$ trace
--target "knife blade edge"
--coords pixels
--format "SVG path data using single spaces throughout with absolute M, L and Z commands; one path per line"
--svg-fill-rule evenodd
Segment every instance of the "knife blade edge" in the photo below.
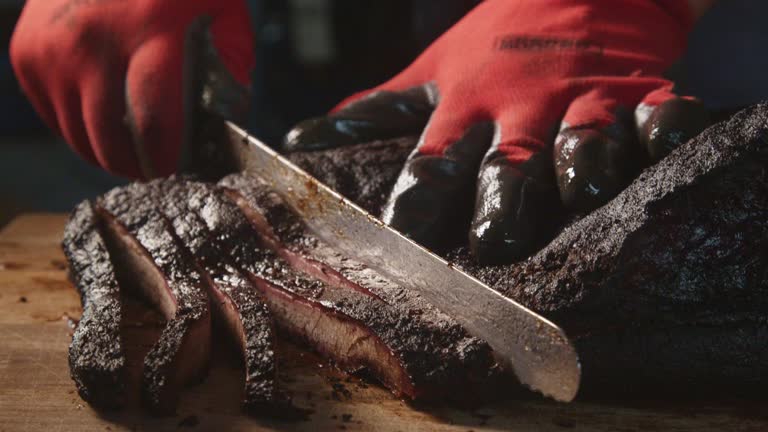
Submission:
M 258 177 L 269 185 L 298 213 L 313 232 L 331 245 L 409 289 L 414 290 L 443 312 L 454 318 L 471 334 L 484 340 L 489 344 L 503 364 L 509 367 L 523 384 L 556 400 L 569 401 L 574 398 L 579 388 L 581 372 L 577 353 L 567 336 L 557 325 L 486 285 L 385 224 L 322 183 L 234 124 L 227 121 L 225 143 L 229 147 L 238 168 Z M 361 244 L 363 238 L 370 243 Z

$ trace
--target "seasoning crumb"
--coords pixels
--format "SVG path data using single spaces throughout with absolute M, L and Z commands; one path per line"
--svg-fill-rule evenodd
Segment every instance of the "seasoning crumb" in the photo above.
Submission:
M 23 303 L 27 303 L 28 301 L 27 297 L 23 296 L 22 295 L 19 299 L 19 302 Z

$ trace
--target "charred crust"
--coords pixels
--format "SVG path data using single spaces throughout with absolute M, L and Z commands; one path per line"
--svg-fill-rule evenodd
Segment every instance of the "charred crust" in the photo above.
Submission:
M 226 248 L 233 241 L 248 241 L 247 236 L 253 234 L 242 229 L 242 217 L 237 208 L 216 195 L 219 191 L 209 184 L 180 179 L 171 179 L 154 184 L 162 196 L 160 207 L 173 227 L 180 241 L 196 262 L 201 272 L 205 273 L 214 303 L 223 301 L 214 308 L 218 318 L 227 326 L 233 339 L 241 347 L 245 366 L 244 407 L 265 407 L 271 404 L 284 405 L 288 399 L 277 389 L 277 371 L 274 347 L 275 338 L 271 316 L 260 294 L 242 273 L 237 270 L 229 256 L 231 251 Z M 230 306 L 234 309 L 233 314 L 227 313 Z
M 392 381 L 383 369 L 384 363 L 364 365 L 397 395 L 422 400 L 470 398 L 490 393 L 491 382 L 501 377 L 489 346 L 484 342 L 468 335 L 460 325 L 415 294 L 390 281 L 348 257 L 341 257 L 313 235 L 276 194 L 252 178 L 242 175 L 225 177 L 220 184 L 234 192 L 227 195 L 245 209 L 246 214 L 259 214 L 262 220 L 254 225 L 261 226 L 265 221 L 279 241 L 272 246 L 299 256 L 304 260 L 321 260 L 326 268 L 345 279 L 347 283 L 313 289 L 307 288 L 297 292 L 295 285 L 283 284 L 284 289 L 304 299 L 322 299 L 320 306 L 340 319 L 344 319 L 369 331 L 396 358 L 408 381 Z M 451 389 L 458 387 L 467 389 L 465 393 L 458 395 Z M 334 353 L 324 353 L 333 359 Z M 349 288 L 354 284 L 359 285 L 357 289 Z M 274 264 L 278 258 L 268 261 Z
M 765 314 L 768 280 L 768 177 L 768 105 L 760 103 L 708 129 L 641 174 L 625 191 L 596 211 L 562 228 L 553 241 L 522 263 L 480 267 L 464 247 L 447 254 L 448 259 L 496 289 L 558 323 L 575 340 L 584 368 L 583 394 L 638 394 L 644 390 L 675 389 L 684 394 L 715 394 L 726 390 L 741 393 L 762 386 L 768 364 Z M 372 177 L 377 184 L 391 184 L 396 178 L 396 170 L 372 168 L 362 176 L 350 170 L 348 182 L 356 186 L 338 190 L 353 201 L 370 199 L 362 192 Z M 372 148 L 359 147 L 368 159 L 396 160 L 406 156 L 417 139 L 413 137 Z M 348 154 L 336 148 L 319 157 L 307 152 L 303 160 L 292 157 L 323 182 L 342 174 L 324 172 L 328 165 L 315 167 L 311 160 L 343 160 Z
M 69 360 L 70 374 L 82 398 L 96 407 L 108 409 L 119 408 L 125 404 L 126 378 L 126 360 L 120 333 L 121 309 L 119 288 L 105 243 L 99 231 L 99 224 L 90 202 L 86 201 L 79 204 L 72 214 L 65 228 L 62 246 L 69 265 L 69 274 L 81 297 L 83 312 L 69 348 Z
M 156 209 L 158 196 L 150 183 L 135 183 L 111 190 L 97 201 L 97 210 L 108 226 L 107 232 L 108 244 L 114 255 L 141 254 L 145 266 L 160 278 L 167 293 L 156 293 L 155 305 L 165 313 L 167 321 L 159 338 L 144 359 L 142 398 L 149 410 L 158 414 L 168 414 L 175 410 L 180 388 L 183 384 L 199 380 L 207 369 L 210 343 L 210 321 L 208 296 L 203 287 L 203 276 L 179 244 L 166 220 Z M 148 289 L 157 289 L 137 280 L 124 283 L 136 273 L 137 268 L 120 269 L 127 264 L 122 259 L 116 271 L 122 285 L 141 285 Z M 132 251 L 126 251 L 125 244 L 136 244 Z

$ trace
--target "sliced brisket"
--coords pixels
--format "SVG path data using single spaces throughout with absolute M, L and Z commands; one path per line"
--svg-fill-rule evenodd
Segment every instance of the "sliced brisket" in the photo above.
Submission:
M 120 291 L 105 243 L 98 230 L 98 222 L 90 203 L 86 201 L 78 205 L 72 214 L 64 230 L 63 249 L 69 263 L 70 275 L 81 297 L 83 312 L 69 348 L 69 361 L 70 373 L 82 398 L 95 406 L 102 408 L 119 408 L 125 403 L 126 375 L 126 358 L 123 347 L 120 329 L 121 317 Z
M 246 366 L 246 404 L 259 406 L 277 398 L 271 319 L 285 333 L 303 341 L 347 370 L 367 369 L 397 395 L 416 399 L 473 397 L 503 382 L 489 347 L 421 298 L 318 240 L 271 189 L 244 175 L 232 175 L 216 186 L 176 179 L 130 185 L 110 191 L 93 206 L 86 202 L 76 208 L 65 231 L 64 244 L 72 278 L 83 299 L 84 312 L 70 348 L 70 369 L 82 397 L 98 406 L 115 407 L 125 402 L 125 358 L 120 336 L 120 288 L 140 294 L 162 311 L 168 322 L 144 362 L 143 394 L 151 408 L 165 412 L 174 409 L 180 385 L 202 376 L 208 361 L 210 340 L 208 290 L 214 300 L 214 307 L 243 350 Z M 574 339 L 583 363 L 583 389 L 612 395 L 664 390 L 664 395 L 761 391 L 768 374 L 768 197 L 768 105 L 757 105 L 708 130 L 641 175 L 627 190 L 603 207 L 565 227 L 549 245 L 524 262 L 499 266 L 478 266 L 463 248 L 450 252 L 447 257 L 499 291 L 554 320 Z M 403 139 L 290 156 L 295 162 L 373 212 L 378 212 L 416 138 Z
M 371 297 L 352 290 L 336 290 L 317 280 L 306 276 L 294 270 L 276 254 L 264 246 L 258 234 L 237 206 L 219 194 L 208 195 L 205 205 L 200 207 L 198 214 L 211 226 L 219 226 L 228 234 L 215 237 L 220 248 L 227 251 L 238 266 L 244 270 L 250 279 L 258 288 L 269 307 L 280 329 L 293 337 L 306 343 L 344 369 L 353 371 L 367 367 L 386 385 L 396 393 L 414 397 L 420 389 L 416 387 L 399 357 L 400 350 L 387 339 L 391 332 L 380 335 L 384 328 L 395 323 L 385 312 L 380 318 L 369 312 L 387 306 Z M 434 363 L 442 360 L 434 357 Z
M 309 233 L 296 215 L 285 206 L 278 196 L 252 178 L 242 175 L 233 175 L 220 182 L 227 189 L 227 196 L 239 205 L 252 225 L 264 238 L 269 247 L 294 267 L 325 282 L 323 290 L 317 290 L 289 288 L 292 293 L 306 299 L 319 299 L 327 310 L 326 316 L 343 314 L 359 323 L 362 329 L 376 336 L 391 353 L 409 381 L 393 381 L 394 364 L 380 361 L 367 365 L 382 382 L 398 394 L 414 398 L 431 399 L 439 397 L 457 399 L 478 394 L 477 387 L 484 387 L 485 394 L 491 392 L 489 382 L 499 376 L 490 348 L 483 342 L 470 336 L 454 321 L 411 293 L 350 258 L 341 256 Z M 292 326 L 300 320 L 304 326 L 323 317 L 322 312 L 314 312 L 318 318 L 312 318 L 312 311 L 306 311 L 303 315 L 293 314 L 287 318 Z M 334 359 L 339 356 L 337 349 L 324 353 Z M 464 394 L 456 394 L 455 388 L 465 388 Z M 331 329 L 337 337 L 342 334 L 339 329 Z M 275 257 L 268 262 L 278 262 L 279 258 Z
M 583 363 L 583 389 L 610 394 L 665 390 L 664 394 L 698 394 L 727 391 L 739 394 L 765 386 L 768 367 L 768 320 L 765 313 L 768 306 L 768 107 L 761 103 L 708 130 L 644 172 L 628 189 L 602 208 L 564 228 L 548 246 L 522 263 L 489 267 L 476 265 L 464 248 L 453 252 L 448 257 L 499 291 L 554 320 L 574 338 Z M 337 185 L 339 192 L 378 213 L 379 207 L 367 190 L 392 187 L 398 172 L 387 162 L 380 168 L 373 164 L 356 166 L 357 159 L 395 161 L 405 158 L 418 139 L 414 138 L 294 155 L 290 158 L 323 181 Z
M 214 313 L 225 326 L 242 351 L 245 369 L 245 383 L 244 408 L 262 412 L 275 408 L 276 404 L 282 405 L 285 399 L 277 390 L 274 338 L 272 319 L 260 293 L 234 265 L 229 256 L 231 251 L 223 249 L 225 243 L 220 239 L 227 238 L 237 239 L 245 233 L 236 231 L 237 225 L 232 223 L 232 217 L 219 207 L 215 207 L 216 198 L 211 195 L 217 191 L 209 184 L 171 179 L 156 184 L 161 192 L 161 209 L 173 226 L 177 235 L 207 275 Z
M 210 320 L 208 296 L 204 285 L 205 277 L 199 271 L 194 261 L 179 243 L 167 221 L 157 209 L 158 198 L 152 186 L 144 183 L 134 183 L 123 187 L 114 189 L 98 199 L 97 208 L 104 221 L 105 234 L 121 286 L 143 296 L 157 307 L 167 320 L 159 339 L 147 355 L 144 361 L 142 396 L 149 408 L 159 413 L 173 412 L 177 403 L 179 388 L 184 384 L 202 378 L 209 362 L 210 340 Z

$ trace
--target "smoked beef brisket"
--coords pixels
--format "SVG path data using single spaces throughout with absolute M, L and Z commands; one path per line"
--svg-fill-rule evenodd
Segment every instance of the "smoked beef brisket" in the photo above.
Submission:
M 167 321 L 159 338 L 144 360 L 142 391 L 143 400 L 151 410 L 160 413 L 172 412 L 175 408 L 182 385 L 202 378 L 208 367 L 211 331 L 208 296 L 204 284 L 205 278 L 187 252 L 180 246 L 169 223 L 157 208 L 158 196 L 153 186 L 143 183 L 134 183 L 123 187 L 114 189 L 97 200 L 97 210 L 104 221 L 104 231 L 121 286 L 145 298 L 161 311 Z
M 229 333 L 231 337 L 240 348 L 243 356 L 245 372 L 245 389 L 243 403 L 246 410 L 265 411 L 286 399 L 278 390 L 274 347 L 275 341 L 272 319 L 263 298 L 244 274 L 235 267 L 225 239 L 243 239 L 250 234 L 237 229 L 237 218 L 216 205 L 220 198 L 214 196 L 217 191 L 209 184 L 172 179 L 153 182 L 160 192 L 159 208 L 169 220 L 182 244 L 192 255 L 202 270 L 211 296 L 211 305 L 216 317 Z
M 324 282 L 323 289 L 315 292 L 291 290 L 304 299 L 316 299 L 326 310 L 325 315 L 341 316 L 359 326 L 359 341 L 368 343 L 366 338 L 377 341 L 376 345 L 368 348 L 363 345 L 360 350 L 364 357 L 357 360 L 345 358 L 352 351 L 325 348 L 321 342 L 309 340 L 310 344 L 323 354 L 344 366 L 365 367 L 396 395 L 416 399 L 446 398 L 455 400 L 478 394 L 479 387 L 486 393 L 491 393 L 492 383 L 500 383 L 499 374 L 489 346 L 484 342 L 467 334 L 459 324 L 415 295 L 351 258 L 341 256 L 308 232 L 301 220 L 284 204 L 276 194 L 246 175 L 232 175 L 219 183 L 228 189 L 227 195 L 236 202 L 276 255 L 266 262 L 284 262 Z M 288 318 L 289 326 L 310 318 L 298 316 L 299 310 Z M 345 332 L 329 329 L 337 337 Z M 299 336 L 304 339 L 311 337 L 304 331 Z M 466 392 L 457 394 L 455 388 L 462 388 Z
M 646 391 L 694 395 L 715 392 L 751 393 L 765 385 L 768 368 L 768 156 L 768 105 L 762 104 L 743 111 L 726 122 L 714 126 L 648 169 L 615 199 L 589 215 L 566 226 L 545 248 L 523 262 L 498 266 L 477 266 L 464 248 L 448 252 L 446 257 L 499 291 L 556 322 L 575 340 L 583 365 L 582 393 L 635 394 Z M 412 137 L 366 145 L 290 155 L 294 162 L 377 215 L 416 139 Z
M 70 370 L 82 397 L 98 406 L 119 406 L 123 399 L 125 361 L 120 336 L 120 289 L 137 294 L 162 311 L 168 323 L 144 362 L 144 398 L 156 411 L 171 411 L 181 385 L 201 377 L 207 366 L 210 341 L 209 304 L 242 349 L 246 372 L 245 405 L 258 407 L 283 400 L 277 386 L 273 328 L 305 343 L 347 371 L 366 369 L 397 395 L 417 399 L 473 397 L 505 382 L 486 343 L 467 334 L 460 325 L 413 293 L 336 251 L 315 237 L 273 191 L 248 176 L 236 173 L 216 185 L 177 178 L 128 185 L 105 194 L 95 204 L 83 203 L 75 210 L 65 232 L 64 245 L 73 280 L 83 299 L 84 312 L 70 349 Z M 464 247 L 445 252 L 447 258 L 495 289 L 553 320 L 575 341 L 583 366 L 582 395 L 663 394 L 751 393 L 763 389 L 768 366 L 768 184 L 768 105 L 757 105 L 708 130 L 645 172 L 613 201 L 564 227 L 550 243 L 526 261 L 500 266 L 478 266 Z M 405 138 L 290 156 L 292 160 L 373 213 L 378 213 L 417 138 Z
M 245 407 L 250 408 L 274 407 L 285 400 L 277 388 L 273 324 L 286 335 L 306 344 L 348 372 L 367 371 L 399 397 L 423 400 L 438 399 L 465 400 L 472 395 L 485 394 L 504 383 L 488 345 L 468 335 L 460 325 L 417 297 L 351 259 L 343 257 L 313 237 L 277 196 L 251 178 L 235 175 L 223 183 L 227 188 L 180 178 L 133 184 L 112 190 L 95 204 L 108 245 L 86 259 L 114 261 L 121 286 L 152 303 L 168 320 L 162 335 L 144 361 L 144 398 L 155 412 L 172 412 L 181 385 L 200 377 L 208 360 L 210 329 L 207 308 L 209 295 L 214 313 L 242 349 L 246 372 Z M 72 237 L 86 232 L 80 214 L 91 207 L 84 202 L 71 222 L 65 244 L 67 251 L 80 245 Z M 95 291 L 105 281 L 89 278 L 80 271 L 78 257 L 70 254 L 73 273 L 80 276 L 79 289 Z M 101 332 L 99 323 L 85 318 L 79 332 Z M 103 357 L 116 348 L 107 344 L 94 348 Z M 108 287 L 119 305 L 119 291 L 116 282 Z M 72 373 L 78 383 L 88 377 L 73 367 Z M 73 341 L 73 351 L 81 342 Z
M 104 241 L 98 229 L 98 221 L 89 202 L 82 202 L 73 212 L 64 230 L 63 248 L 70 267 L 70 276 L 81 297 L 83 312 L 69 348 L 69 364 L 71 375 L 82 398 L 97 407 L 118 408 L 124 404 L 126 384 L 126 359 L 121 336 L 121 311 L 120 292 L 112 263 Z

